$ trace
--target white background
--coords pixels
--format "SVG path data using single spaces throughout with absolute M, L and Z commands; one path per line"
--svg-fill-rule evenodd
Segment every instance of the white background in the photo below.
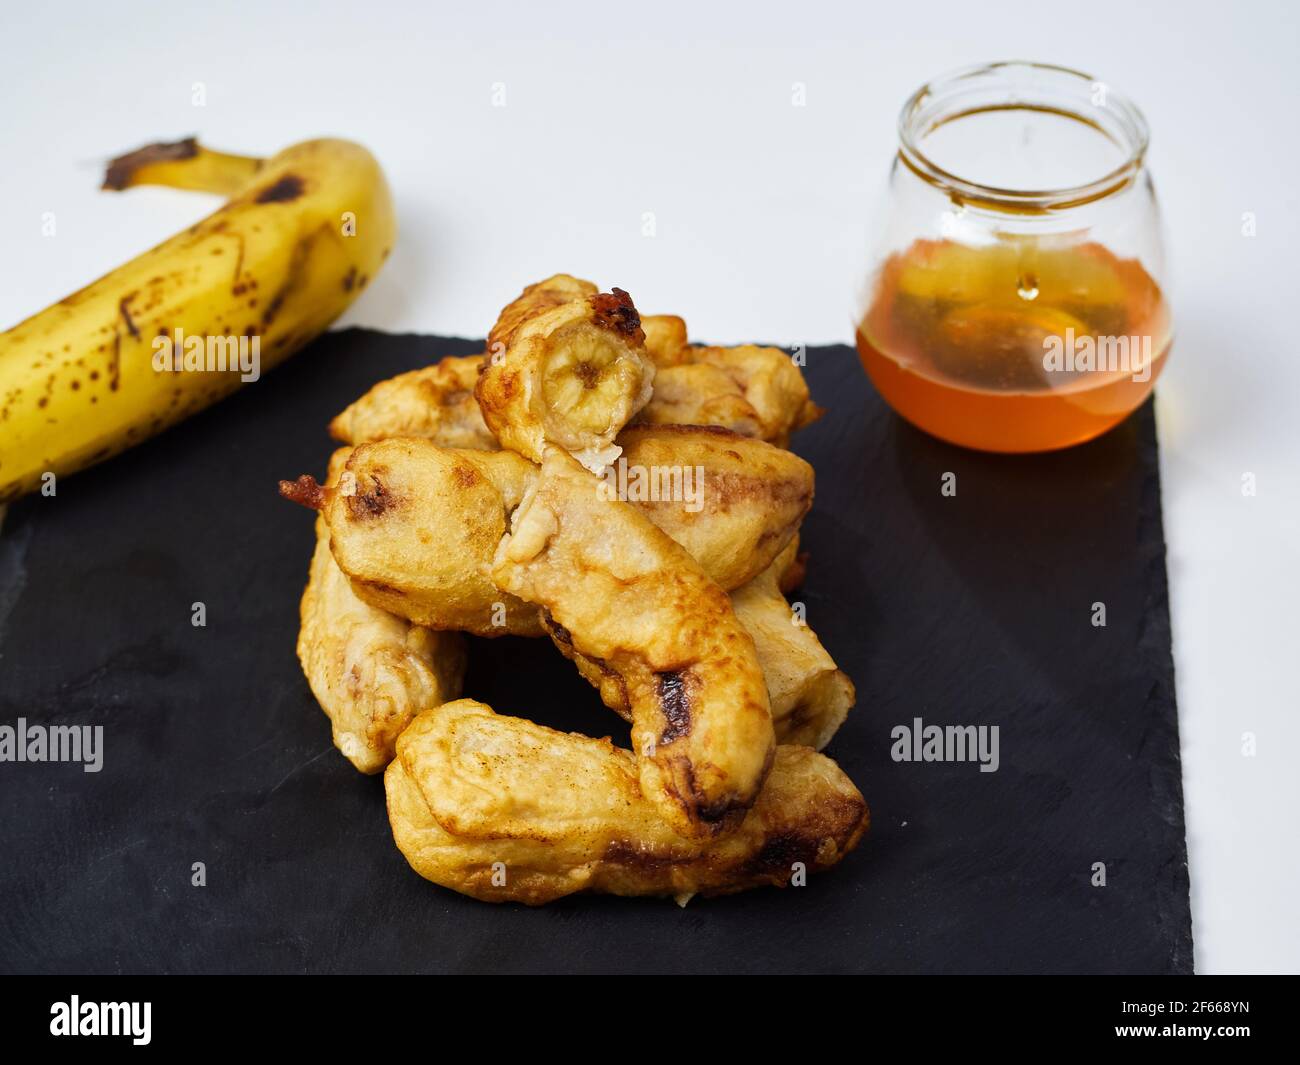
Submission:
M 10 325 L 210 212 L 212 198 L 156 188 L 115 195 L 96 192 L 103 160 L 145 142 L 197 133 L 212 147 L 263 155 L 311 135 L 338 134 L 365 142 L 384 163 L 398 202 L 401 236 L 390 263 L 345 320 L 388 330 L 483 336 L 500 306 L 525 283 L 561 269 L 629 289 L 643 310 L 683 313 L 696 337 L 718 342 L 812 343 L 851 340 L 851 305 L 864 265 L 864 235 L 893 150 L 898 106 L 921 81 L 959 65 L 1016 57 L 1077 66 L 1130 94 L 1146 111 L 1170 243 L 1178 339 L 1157 393 L 1198 971 L 1300 971 L 1299 717 L 1300 361 L 1297 357 L 1300 20 L 1292 3 L 954 2 L 711 4 L 411 3 L 102 4 L 5 4 L 0 20 L 7 51 L 0 69 L 0 202 L 4 211 L 0 280 L 0 328 Z M 56 212 L 57 238 L 41 236 L 42 214 Z M 1241 236 L 1242 213 L 1257 214 L 1257 237 Z M 1257 756 L 1241 756 L 1242 733 L 1257 735 Z M 791 106 L 793 83 L 806 84 L 806 107 Z M 1242 497 L 1244 472 L 1256 475 L 1257 496 Z M 193 83 L 205 83 L 206 107 L 192 106 Z M 654 239 L 640 235 L 645 211 L 657 220 Z M 506 107 L 492 107 L 493 83 L 505 85 Z

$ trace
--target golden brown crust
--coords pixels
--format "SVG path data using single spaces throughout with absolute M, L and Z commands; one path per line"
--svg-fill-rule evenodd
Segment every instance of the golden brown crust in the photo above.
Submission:
M 596 293 L 593 286 L 564 274 L 530 287 L 504 311 L 489 335 L 488 355 L 474 391 L 485 422 L 502 446 L 538 463 L 547 444 L 562 447 L 590 469 L 600 471 L 619 454 L 613 438 L 650 398 L 655 366 L 646 355 L 639 317 L 630 297 L 619 288 L 609 293 Z
M 643 512 L 689 552 L 715 581 L 728 591 L 754 578 L 790 542 L 811 507 L 814 494 L 814 471 L 806 461 L 786 450 L 710 426 L 665 426 L 657 427 L 630 427 L 619 437 L 628 469 L 654 470 L 693 469 L 702 473 L 701 505 L 694 513 L 674 500 L 633 500 Z
M 504 352 L 513 342 L 515 334 L 525 323 L 543 313 L 569 302 L 598 294 L 599 290 L 594 283 L 565 274 L 557 274 L 542 281 L 526 286 L 520 296 L 503 308 L 488 336 L 488 350 Z
M 442 448 L 428 439 L 395 439 L 356 446 L 349 461 L 351 496 L 314 484 L 309 491 L 289 481 L 286 490 L 321 508 L 331 528 L 334 557 L 364 601 L 424 626 L 440 629 L 459 629 L 482 635 L 542 635 L 536 611 L 501 593 L 486 575 L 511 510 L 522 499 L 537 468 L 511 453 Z M 683 498 L 633 499 L 633 505 L 690 553 L 712 579 L 729 591 L 761 573 L 791 539 L 812 501 L 812 470 L 801 458 L 771 446 L 705 426 L 628 430 L 623 438 L 631 468 L 698 467 L 699 510 Z
M 380 383 L 330 422 L 333 436 L 363 445 L 335 453 L 325 486 L 308 476 L 280 483 L 283 496 L 320 511 L 298 645 L 304 672 L 333 725 L 336 744 L 363 773 L 383 769 L 393 836 L 414 869 L 428 879 L 481 900 L 540 904 L 579 891 L 686 898 L 788 883 L 837 863 L 856 845 L 869 823 L 865 802 L 836 765 L 802 744 L 825 745 L 854 701 L 853 687 L 807 627 L 795 624 L 782 592 L 802 578 L 796 529 L 812 503 L 813 470 L 783 447 L 791 432 L 818 416 L 796 365 L 779 349 L 689 347 L 685 322 L 674 316 L 640 317 L 628 294 L 558 274 L 528 289 L 503 311 L 488 340 L 497 356 L 454 357 Z M 486 635 L 545 633 L 631 724 L 636 756 L 605 741 L 567 735 L 457 699 L 466 660 L 458 629 Z M 618 431 L 649 397 L 656 366 L 661 375 L 638 426 Z
M 432 631 L 360 601 L 333 560 L 324 523 L 318 517 L 318 541 L 300 608 L 301 626 L 297 649 L 303 671 L 319 704 L 331 721 L 334 744 L 362 773 L 378 773 L 392 760 L 396 739 L 416 713 L 460 696 L 465 664 L 464 639 L 459 633 Z
M 314 695 L 331 721 L 335 746 L 363 773 L 378 773 L 392 760 L 396 738 L 418 712 L 459 697 L 465 666 L 464 640 L 459 634 L 431 631 L 365 603 L 356 596 L 349 581 L 337 567 L 330 550 L 328 528 L 323 518 L 316 518 L 317 541 L 300 607 L 301 626 L 297 646 L 299 660 Z M 331 457 L 329 482 L 334 485 L 345 466 L 350 449 L 340 449 Z
M 743 388 L 725 370 L 705 364 L 688 363 L 658 369 L 653 398 L 640 413 L 636 422 L 646 425 L 716 425 L 755 439 L 763 439 L 766 431 L 763 421 L 745 396 Z
M 833 866 L 855 847 L 868 825 L 868 810 L 859 792 L 832 761 L 804 747 L 778 747 L 771 772 L 755 804 L 733 833 L 703 842 L 677 837 L 641 793 L 635 758 L 607 741 L 554 731 L 521 719 L 498 715 L 474 700 L 460 700 L 418 717 L 398 740 L 398 754 L 385 775 L 389 817 L 397 844 L 415 871 L 428 880 L 484 901 L 514 901 L 536 906 L 576 892 L 671 896 L 724 894 L 762 885 L 786 886 L 802 872 L 818 872 Z
M 506 530 L 508 514 L 518 504 L 536 468 L 513 453 L 442 448 L 428 440 L 399 438 L 357 446 L 349 457 L 345 469 L 351 483 L 326 491 L 322 514 L 329 525 L 333 555 L 361 600 L 430 628 L 460 630 L 482 636 L 542 635 L 536 609 L 498 591 L 485 569 Z
M 818 419 L 824 411 L 813 403 L 803 374 L 790 355 L 778 348 L 742 345 L 735 347 L 707 347 L 695 349 L 694 357 L 697 362 L 718 366 L 729 372 L 744 389 L 746 397 L 758 413 L 764 425 L 764 439 L 780 443 L 787 441 L 790 434 Z
M 787 446 L 790 434 L 820 417 L 821 411 L 811 400 L 805 379 L 789 354 L 777 348 L 746 345 L 731 348 L 697 347 L 688 349 L 678 364 L 663 367 L 657 372 L 654 396 L 638 417 L 642 424 L 715 424 L 782 446 Z
M 782 584 L 797 567 L 797 540 L 793 540 L 766 571 L 730 594 L 736 616 L 755 643 L 755 650 L 768 693 L 777 742 L 823 749 L 842 724 L 857 698 L 852 680 L 838 668 L 805 620 L 791 609 L 782 592 Z M 604 661 L 583 655 L 574 647 L 570 634 L 543 610 L 541 620 L 557 648 L 574 663 L 580 674 L 597 689 L 604 704 L 630 722 L 631 718 L 628 690 L 623 678 Z
M 796 561 L 798 542 L 793 540 L 767 570 L 730 594 L 736 614 L 754 641 L 766 684 L 778 742 L 824 748 L 838 729 L 856 700 L 855 688 L 849 677 L 839 669 L 803 616 L 793 612 L 781 591 L 781 578 Z
M 688 553 L 634 507 L 601 491 L 601 483 L 559 448 L 549 448 L 538 476 L 512 518 L 510 534 L 500 543 L 491 573 L 500 588 L 544 609 L 577 652 L 617 673 L 626 689 L 642 792 L 681 835 L 699 838 L 733 829 L 753 802 L 770 765 L 774 741 L 768 698 L 752 640 L 737 620 L 725 592 L 711 580 Z
M 357 444 L 400 436 L 431 438 L 444 446 L 496 450 L 499 446 L 483 419 L 474 392 L 485 354 L 446 358 L 435 364 L 381 381 L 332 420 L 328 429 L 333 437 L 346 443 Z
M 811 400 L 801 373 L 786 353 L 774 348 L 692 348 L 685 344 L 685 322 L 674 316 L 653 316 L 640 319 L 646 336 L 646 353 L 657 366 L 650 399 L 633 420 L 638 425 L 717 426 L 785 447 L 791 433 L 819 418 L 821 411 Z M 397 436 L 422 436 L 448 446 L 495 449 L 501 446 L 485 421 L 474 391 L 485 356 L 449 357 L 434 365 L 380 382 L 331 422 L 330 432 L 343 442 L 362 443 Z M 509 394 L 502 402 L 515 402 L 525 391 L 514 374 L 496 384 Z M 552 309 L 563 304 L 570 290 L 562 288 L 541 302 Z M 556 375 L 561 382 L 571 376 L 581 380 L 583 371 L 561 368 Z M 505 329 L 498 335 L 511 336 L 526 320 L 517 309 L 514 329 Z M 600 452 L 606 457 L 615 455 L 617 447 Z
M 675 365 L 688 358 L 687 326 L 683 319 L 674 315 L 645 315 L 640 318 L 645 337 L 645 346 L 647 353 L 659 368 Z

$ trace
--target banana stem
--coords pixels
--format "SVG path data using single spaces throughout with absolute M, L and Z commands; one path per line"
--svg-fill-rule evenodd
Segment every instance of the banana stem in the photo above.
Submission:
M 202 147 L 194 137 L 179 141 L 153 143 L 118 157 L 108 164 L 102 188 L 117 191 L 140 185 L 155 185 L 214 193 L 228 197 L 239 191 L 264 163 L 264 159 L 218 152 Z

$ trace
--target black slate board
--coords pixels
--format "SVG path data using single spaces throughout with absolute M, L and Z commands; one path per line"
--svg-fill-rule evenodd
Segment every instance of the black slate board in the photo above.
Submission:
M 324 470 L 327 419 L 379 378 L 479 347 L 472 342 L 350 330 L 330 335 L 240 395 L 123 457 L 12 507 L 0 536 L 0 723 L 103 724 L 104 770 L 90 775 L 74 765 L 0 763 L 0 968 L 11 971 L 898 972 L 1191 971 L 1190 916 L 1154 420 L 1150 405 L 1098 442 L 1055 455 L 1008 458 L 958 450 L 915 431 L 884 408 L 847 347 L 811 348 L 806 372 L 828 415 L 796 440 L 818 471 L 817 502 L 803 529 L 811 561 L 803 593 L 810 622 L 858 687 L 859 704 L 829 749 L 864 792 L 874 812 L 871 835 L 841 868 L 802 888 L 691 902 L 574 897 L 541 910 L 480 904 L 428 884 L 412 873 L 390 839 L 380 780 L 359 776 L 335 751 L 294 657 L 297 609 L 312 543 L 311 515 L 276 498 L 276 479 Z M 618 736 L 626 731 L 546 641 L 476 641 L 466 693 L 554 726 Z M 1000 767 L 891 761 L 891 730 L 919 716 L 927 723 L 1000 725 Z M 207 886 L 191 886 L 192 862 L 206 863 Z M 207 627 L 191 626 L 193 602 L 206 603 Z M 1107 627 L 1091 625 L 1093 602 L 1106 603 Z M 1107 886 L 1091 886 L 1093 862 L 1105 862 Z M 957 474 L 957 496 L 940 494 L 943 473 Z

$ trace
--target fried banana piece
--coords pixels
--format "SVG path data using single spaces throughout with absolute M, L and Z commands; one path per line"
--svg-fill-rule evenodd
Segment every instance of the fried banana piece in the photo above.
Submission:
M 357 769 L 369 775 L 381 771 L 393 759 L 396 739 L 417 713 L 460 697 L 466 658 L 464 639 L 456 632 L 438 632 L 416 625 L 361 601 L 333 559 L 325 520 L 316 518 L 317 541 L 300 607 L 301 625 L 296 652 L 313 693 L 331 722 L 334 744 Z
M 606 471 L 605 480 L 610 486 L 626 479 L 624 495 L 691 555 L 714 581 L 729 591 L 759 575 L 794 536 L 814 499 L 814 470 L 808 462 L 788 451 L 711 426 L 663 426 L 659 427 L 630 427 L 618 438 L 626 453 L 618 465 Z M 645 482 L 634 478 L 635 471 L 643 471 L 653 487 L 653 475 L 674 477 L 679 470 L 685 486 L 689 470 L 697 496 L 693 499 L 662 498 L 646 498 Z
M 489 335 L 489 350 L 504 351 L 520 328 L 533 317 L 572 301 L 597 295 L 600 289 L 594 283 L 565 274 L 557 274 L 542 281 L 525 287 L 521 295 L 503 309 Z
M 644 424 L 716 424 L 785 447 L 792 433 L 816 420 L 823 412 L 812 402 L 802 373 L 787 353 L 777 348 L 746 345 L 732 348 L 698 347 L 689 349 L 687 362 L 661 369 L 656 376 L 655 395 L 639 417 Z
M 329 528 L 333 556 L 361 600 L 425 627 L 463 631 L 482 636 L 542 636 L 537 609 L 497 590 L 487 569 L 505 532 L 510 511 L 518 505 L 538 468 L 512 452 L 443 448 L 425 439 L 397 438 L 356 446 L 346 460 L 339 485 L 321 487 L 309 475 L 280 485 L 282 496 L 319 510 Z
M 823 749 L 842 724 L 857 696 L 851 679 L 839 669 L 806 623 L 798 621 L 782 593 L 783 576 L 797 569 L 795 561 L 797 541 L 793 541 L 767 570 L 730 594 L 736 615 L 753 640 L 768 693 L 777 742 Z M 609 667 L 574 650 L 568 634 L 543 613 L 542 620 L 559 650 L 574 663 L 581 675 L 599 691 L 602 702 L 627 720 L 632 720 L 624 679 Z
M 491 573 L 500 588 L 545 610 L 548 623 L 573 650 L 618 675 L 626 692 L 643 794 L 680 835 L 700 839 L 736 828 L 755 799 L 772 761 L 774 734 L 767 693 L 752 640 L 737 619 L 726 594 L 681 546 L 631 505 L 598 490 L 601 483 L 560 448 L 547 448 L 540 474 L 513 515 L 510 532 L 500 543 Z
M 600 471 L 620 454 L 614 439 L 622 428 L 651 398 L 655 366 L 646 354 L 639 316 L 628 294 L 620 289 L 601 294 L 592 285 L 563 274 L 525 288 L 522 296 L 505 308 L 489 335 L 489 357 L 476 383 L 476 396 L 485 422 L 502 446 L 538 463 L 548 442 L 564 449 L 591 470 Z
M 737 617 L 754 640 L 767 687 L 778 743 L 809 746 L 821 751 L 839 728 L 856 700 L 855 688 L 850 678 L 839 669 L 807 623 L 795 617 L 781 590 L 782 576 L 796 566 L 797 540 L 793 540 L 765 572 L 730 594 Z
M 744 345 L 735 347 L 705 347 L 692 349 L 695 363 L 715 366 L 727 372 L 741 385 L 747 399 L 758 414 L 764 426 L 763 438 L 784 446 L 791 433 L 810 424 L 821 416 L 823 411 L 813 403 L 802 373 L 789 354 L 779 348 Z
M 762 792 L 735 832 L 703 843 L 677 837 L 641 793 L 633 756 L 604 740 L 559 732 L 519 718 L 498 715 L 485 705 L 465 698 L 417 717 L 397 741 L 397 756 L 385 774 L 388 813 L 396 844 L 419 876 L 482 901 L 542 904 L 576 892 L 599 892 L 629 896 L 674 896 L 683 903 L 694 894 L 721 895 L 763 885 L 788 886 L 798 862 L 810 873 L 830 869 L 855 847 L 868 826 L 869 812 L 860 793 L 833 761 L 804 747 L 779 746 Z
M 722 368 L 702 363 L 687 363 L 663 367 L 657 371 L 654 391 L 651 401 L 639 414 L 637 422 L 644 425 L 707 425 L 718 426 L 748 437 L 763 439 L 768 431 L 762 419 L 746 397 L 743 387 Z
M 675 316 L 660 315 L 641 318 L 647 354 L 658 367 L 650 400 L 634 419 L 635 424 L 717 426 L 785 447 L 792 432 L 817 419 L 822 411 L 811 403 L 801 372 L 780 349 L 746 348 L 692 348 L 687 346 L 685 321 Z M 495 450 L 501 445 L 486 424 L 473 392 L 485 355 L 444 358 L 440 363 L 382 381 L 330 422 L 330 433 L 343 442 L 356 444 L 399 436 L 417 436 L 433 439 L 444 445 Z M 585 291 L 561 287 L 559 295 Z M 595 293 L 595 286 L 574 281 Z
M 413 436 L 433 439 L 445 446 L 496 450 L 500 446 L 484 421 L 474 393 L 479 371 L 485 360 L 484 353 L 470 356 L 444 358 L 436 364 L 402 374 L 380 382 L 331 421 L 329 431 L 335 439 L 354 445 L 399 436 Z
M 310 476 L 280 484 L 286 498 L 321 510 L 330 526 L 334 555 L 361 599 L 419 624 L 438 629 L 461 629 L 481 635 L 543 635 L 536 609 L 500 592 L 486 575 L 506 525 L 506 515 L 522 499 L 538 469 L 512 453 L 451 450 L 424 439 L 398 439 L 358 445 L 348 459 L 353 495 L 318 486 Z M 813 499 L 813 468 L 790 452 L 711 428 L 629 429 L 624 435 L 628 465 L 609 469 L 603 487 L 615 495 L 620 468 L 630 502 L 690 553 L 710 577 L 728 591 L 761 574 L 794 535 Z M 689 469 L 692 496 L 676 498 L 638 492 L 634 471 Z
M 781 577 L 792 568 L 797 544 L 792 541 L 771 566 L 732 593 L 732 609 L 753 640 L 772 712 L 777 744 L 796 744 L 822 750 L 844 722 L 857 696 L 851 679 L 841 671 L 808 625 L 797 621 L 781 590 Z M 626 720 L 633 718 L 623 677 L 606 665 L 577 652 L 564 629 L 542 614 L 542 622 L 555 645 L 601 695 L 601 702 Z
M 686 322 L 676 315 L 642 315 L 641 322 L 645 337 L 645 350 L 658 368 L 676 365 L 689 359 L 689 351 Z

